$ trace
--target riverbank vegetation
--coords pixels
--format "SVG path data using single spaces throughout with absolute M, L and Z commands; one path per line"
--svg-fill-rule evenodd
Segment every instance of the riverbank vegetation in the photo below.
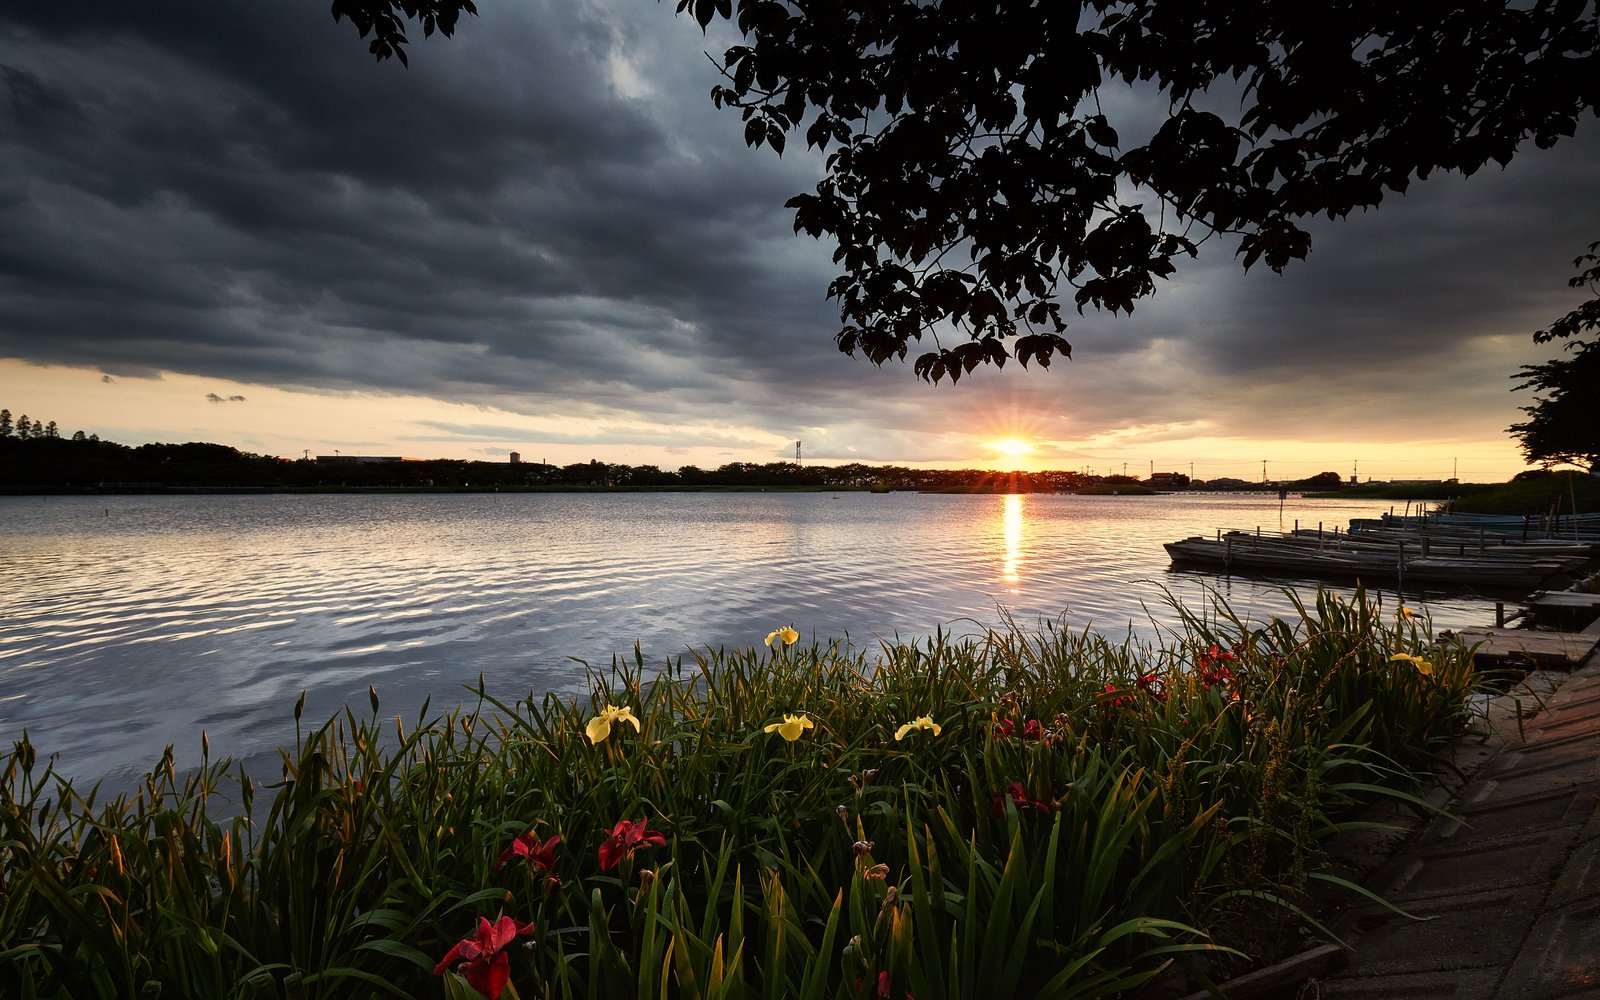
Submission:
M 1200 482 L 1180 473 L 1161 473 L 1145 481 L 1126 474 L 1097 475 L 1078 470 L 998 471 L 979 469 L 916 469 L 892 465 L 729 462 L 713 470 L 686 465 L 676 470 L 592 461 L 561 466 L 540 462 L 500 462 L 390 457 L 322 456 L 291 460 L 249 453 L 212 443 L 122 445 L 77 432 L 70 438 L 30 420 L 28 436 L 0 432 L 0 493 L 20 494 L 242 492 L 529 492 L 620 491 L 853 490 L 1004 494 L 1064 492 L 1097 495 L 1169 492 L 1339 489 L 1339 475 L 1331 472 L 1292 482 L 1266 484 L 1230 479 Z M 1441 483 L 1384 488 L 1352 487 L 1327 495 L 1411 499 L 1443 499 L 1477 487 Z M 4 430 L 6 410 L 0 410 L 0 430 Z
M 1114 996 L 1180 971 L 1199 983 L 1299 946 L 1314 929 L 1303 906 L 1317 886 L 1337 883 L 1321 847 L 1375 798 L 1408 794 L 1442 745 L 1468 725 L 1476 681 L 1465 649 L 1434 646 L 1425 623 L 1359 594 L 1350 601 L 1323 592 L 1293 620 L 1252 626 L 1218 606 L 1153 647 L 1045 625 L 854 651 L 835 643 L 803 644 L 784 626 L 747 648 L 698 654 L 651 670 L 641 656 L 591 672 L 592 694 L 575 702 L 548 694 L 505 703 L 482 689 L 469 708 L 384 721 L 379 700 L 302 731 L 270 781 L 212 759 L 187 776 L 163 760 L 134 793 L 105 799 L 58 776 L 26 736 L 9 751 L 0 780 L 0 993 L 21 997 L 324 997 L 369 996 L 957 998 Z
M 1351 486 L 1337 492 L 1307 494 L 1314 498 L 1402 500 L 1447 505 L 1449 510 L 1465 513 L 1528 515 L 1541 517 L 1560 514 L 1600 512 L 1600 477 L 1576 471 L 1532 470 L 1518 474 L 1509 484 L 1430 483 L 1426 484 L 1378 484 Z
M 1600 512 L 1600 477 L 1574 471 L 1549 472 L 1537 471 L 1521 474 L 1508 484 L 1464 496 L 1450 505 L 1452 510 L 1468 513 L 1527 515 L 1549 516 L 1555 514 L 1588 513 Z

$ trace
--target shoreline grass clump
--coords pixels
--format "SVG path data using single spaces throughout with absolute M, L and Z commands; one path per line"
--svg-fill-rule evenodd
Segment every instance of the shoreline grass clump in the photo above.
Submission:
M 1442 745 L 1464 731 L 1477 685 L 1467 649 L 1434 646 L 1425 624 L 1358 593 L 1349 600 L 1322 591 L 1292 619 L 1252 627 L 1220 604 L 1205 618 L 1180 610 L 1181 626 L 1157 646 L 1045 625 L 887 645 L 871 654 L 831 642 L 803 646 L 786 626 L 747 648 L 693 654 L 651 671 L 640 654 L 591 674 L 593 695 L 583 704 L 550 695 L 503 703 L 480 688 L 475 707 L 387 722 L 349 708 L 320 727 L 298 732 L 277 780 L 260 784 L 225 760 L 180 776 L 169 753 L 135 792 L 101 801 L 54 773 L 24 736 L 0 765 L 0 994 L 21 997 L 770 997 L 947 1000 L 996 996 L 1101 997 L 1132 992 L 1176 963 L 1199 982 L 1303 940 L 1308 894 L 1331 875 L 1321 845 L 1376 798 L 1409 796 Z

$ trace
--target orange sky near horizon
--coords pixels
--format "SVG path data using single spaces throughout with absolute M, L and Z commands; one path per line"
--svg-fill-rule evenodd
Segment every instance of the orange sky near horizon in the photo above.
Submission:
M 1076 438 L 1064 436 L 1044 417 L 998 407 L 992 419 L 977 427 L 922 427 L 906 436 L 918 454 L 870 453 L 856 444 L 829 450 L 830 428 L 782 430 L 706 420 L 681 422 L 667 436 L 656 422 L 616 413 L 589 420 L 519 414 L 505 409 L 412 396 L 281 388 L 167 373 L 158 378 L 106 377 L 96 370 L 0 361 L 0 404 L 17 416 L 56 421 L 65 436 L 80 429 L 120 443 L 210 441 L 252 452 L 291 458 L 334 452 L 501 461 L 517 450 L 524 460 L 568 464 L 593 460 L 622 464 L 712 468 L 734 461 L 760 463 L 793 459 L 798 438 L 804 462 L 886 464 L 931 468 L 979 468 L 1000 471 L 1075 470 L 1146 477 L 1153 471 L 1173 471 L 1203 479 L 1226 477 L 1254 481 L 1269 480 L 1305 478 L 1327 470 L 1370 479 L 1459 479 L 1477 482 L 1501 482 L 1527 468 L 1509 435 L 1457 439 L 1300 441 L 1278 437 L 1172 436 L 1149 442 L 1122 431 Z

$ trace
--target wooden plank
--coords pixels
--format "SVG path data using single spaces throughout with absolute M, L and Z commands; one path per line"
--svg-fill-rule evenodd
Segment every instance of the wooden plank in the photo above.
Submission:
M 1521 660 L 1560 666 L 1572 667 L 1586 659 L 1600 643 L 1600 634 L 1550 632 L 1502 628 L 1482 627 L 1461 629 L 1442 634 L 1441 638 L 1451 637 L 1469 646 L 1479 644 L 1475 654 L 1475 661 L 1493 661 Z
M 1593 594 L 1570 591 L 1554 592 L 1541 591 L 1531 596 L 1527 603 L 1538 608 L 1547 608 L 1600 609 L 1600 594 Z

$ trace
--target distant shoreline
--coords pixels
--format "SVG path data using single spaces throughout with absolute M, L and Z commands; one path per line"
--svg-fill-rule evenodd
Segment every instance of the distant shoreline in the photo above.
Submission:
M 221 496 L 250 495 L 424 495 L 516 493 L 553 494 L 724 493 L 899 493 L 929 495 L 1008 495 L 1117 496 L 1277 496 L 1277 489 L 1237 489 L 1155 490 L 1136 486 L 1096 486 L 1078 490 L 1010 489 L 997 485 L 924 489 L 908 488 L 882 490 L 864 486 L 657 485 L 629 486 L 506 485 L 477 487 L 403 486 L 235 486 L 227 487 L 145 486 L 132 485 L 81 488 L 0 486 L 0 496 Z M 1289 489 L 1289 497 L 1336 497 L 1340 494 L 1315 494 Z

